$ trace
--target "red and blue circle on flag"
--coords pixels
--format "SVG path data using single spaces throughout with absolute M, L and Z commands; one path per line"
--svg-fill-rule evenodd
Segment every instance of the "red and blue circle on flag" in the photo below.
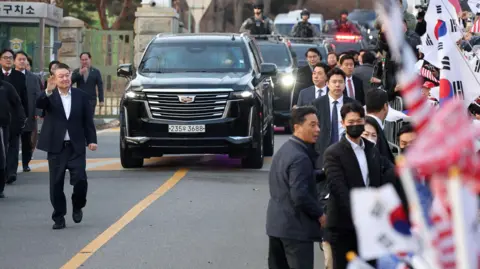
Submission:
M 439 40 L 439 38 L 444 36 L 446 35 L 448 30 L 445 22 L 441 20 L 437 20 L 437 22 L 434 29 L 434 34 L 437 40 Z

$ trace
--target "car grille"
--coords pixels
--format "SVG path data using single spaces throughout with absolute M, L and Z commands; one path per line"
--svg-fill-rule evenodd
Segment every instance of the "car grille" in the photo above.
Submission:
M 199 92 L 179 93 L 164 93 L 166 92 L 156 93 L 148 92 L 146 95 L 152 116 L 155 119 L 183 121 L 198 120 L 209 120 L 222 118 L 226 107 L 229 94 L 228 92 L 213 92 L 203 93 Z

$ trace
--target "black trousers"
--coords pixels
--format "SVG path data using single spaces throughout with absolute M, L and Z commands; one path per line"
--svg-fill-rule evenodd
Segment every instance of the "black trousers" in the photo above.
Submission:
M 273 237 L 269 237 L 269 246 L 268 269 L 314 269 L 314 242 L 306 241 L 301 241 L 288 239 L 284 239 Z
M 22 161 L 23 167 L 27 167 L 32 157 L 33 151 L 32 132 L 23 132 L 21 135 L 21 141 L 22 157 Z
M 66 198 L 64 192 L 64 183 L 66 171 L 68 168 L 70 175 L 70 184 L 73 186 L 72 203 L 74 210 L 83 208 L 86 204 L 86 200 L 88 185 L 86 171 L 86 154 L 84 153 L 79 154 L 74 151 L 73 147 L 69 142 L 65 142 L 62 151 L 59 153 L 48 153 L 48 160 L 50 175 L 50 199 L 54 210 L 51 218 L 56 222 L 63 219 L 67 212 Z
M 97 102 L 96 100 L 91 100 L 89 101 L 91 106 L 92 111 L 92 115 L 95 116 L 95 110 Z
M 8 141 L 8 128 L 4 127 L 0 127 L 0 192 L 1 194 L 4 190 L 6 181 L 6 161 L 7 157 Z
M 7 178 L 13 177 L 17 176 L 18 163 L 19 159 L 20 143 L 20 134 L 14 135 L 10 133 L 9 140 L 8 139 L 7 160 L 6 167 L 7 173 Z
M 333 269 L 343 269 L 347 268 L 348 263 L 346 255 L 349 251 L 353 251 L 358 254 L 358 246 L 356 233 L 354 230 L 340 229 L 329 229 L 330 241 L 329 241 L 332 250 L 333 264 Z M 376 261 L 368 261 L 369 264 L 376 268 Z

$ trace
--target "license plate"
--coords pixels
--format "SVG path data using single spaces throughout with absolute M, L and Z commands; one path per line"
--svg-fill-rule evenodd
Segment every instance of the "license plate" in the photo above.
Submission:
M 169 125 L 169 133 L 204 133 L 205 131 L 205 125 Z

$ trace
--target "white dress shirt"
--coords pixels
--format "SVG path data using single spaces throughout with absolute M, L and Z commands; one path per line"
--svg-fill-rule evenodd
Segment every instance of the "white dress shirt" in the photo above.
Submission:
M 366 114 L 369 116 L 375 119 L 378 123 L 382 130 L 384 129 L 384 125 L 382 121 L 376 116 L 371 114 Z
M 355 88 L 353 80 L 353 78 L 351 75 L 350 77 L 346 77 L 345 83 L 347 91 L 348 98 L 349 97 L 353 99 L 355 99 Z M 349 79 L 351 82 L 352 89 L 351 89 L 353 93 L 353 96 L 350 96 L 350 89 L 348 88 L 349 86 Z
M 314 86 L 315 88 L 315 98 L 318 98 L 322 96 L 326 95 L 327 91 L 327 86 L 325 86 L 322 88 L 320 88 L 316 86 Z
M 338 132 L 339 136 L 338 141 L 340 140 L 345 130 L 341 122 L 341 116 L 340 112 L 341 108 L 343 105 L 343 94 L 339 99 L 335 100 L 329 95 L 330 113 L 330 120 L 332 120 L 333 110 L 333 106 L 334 106 L 333 102 L 336 101 L 338 102 L 336 106 L 337 108 L 338 127 Z
M 8 77 L 11 73 L 13 71 L 11 70 L 7 71 L 2 68 L 2 72 L 5 76 L 6 73 Z
M 349 141 L 356 156 L 360 169 L 361 169 L 362 177 L 366 187 L 370 186 L 369 185 L 369 176 L 368 163 L 366 158 L 365 149 L 365 145 L 363 139 L 360 139 L 360 144 L 357 144 L 353 142 L 346 136 L 347 141 Z
M 71 106 L 72 102 L 71 93 L 71 89 L 69 89 L 67 94 L 62 94 L 59 90 L 59 92 L 63 106 L 67 120 L 68 120 L 71 112 Z M 70 141 L 68 130 L 67 129 L 64 139 L 66 141 Z M 47 97 L 52 96 L 50 95 L 54 92 L 47 92 Z

